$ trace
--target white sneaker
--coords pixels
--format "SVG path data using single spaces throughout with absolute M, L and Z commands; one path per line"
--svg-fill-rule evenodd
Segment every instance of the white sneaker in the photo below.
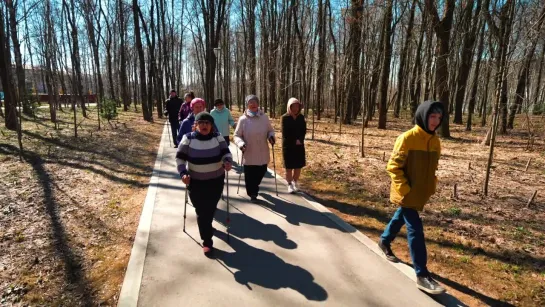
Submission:
M 297 183 L 298 182 L 294 181 L 292 183 L 294 191 L 297 192 L 299 192 L 299 188 Z
M 291 194 L 295 193 L 295 190 L 293 186 L 293 183 L 289 183 L 291 184 L 288 184 L 288 193 Z

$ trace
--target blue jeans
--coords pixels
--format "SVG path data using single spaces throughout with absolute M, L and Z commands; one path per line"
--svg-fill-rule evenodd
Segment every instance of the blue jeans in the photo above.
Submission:
M 428 276 L 429 272 L 426 267 L 427 261 L 427 253 L 424 236 L 422 221 L 417 211 L 413 209 L 400 207 L 395 213 L 381 236 L 382 243 L 389 246 L 399 232 L 403 225 L 406 225 L 407 229 L 407 239 L 414 268 L 417 276 Z

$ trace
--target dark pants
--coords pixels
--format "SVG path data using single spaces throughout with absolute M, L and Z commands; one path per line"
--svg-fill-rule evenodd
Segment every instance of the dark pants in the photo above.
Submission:
M 429 274 L 426 266 L 427 262 L 427 253 L 424 236 L 423 226 L 422 221 L 417 211 L 413 209 L 400 207 L 395 213 L 381 236 L 381 239 L 385 245 L 390 245 L 404 224 L 407 228 L 407 239 L 414 268 L 417 276 L 428 276 Z
M 267 170 L 267 165 L 244 165 L 244 176 L 247 194 L 248 196 L 253 197 L 257 197 L 259 190 L 259 186 Z
M 178 145 L 177 140 L 177 135 L 180 125 L 178 121 L 177 120 L 171 121 L 169 120 L 171 128 L 171 131 L 173 139 L 174 145 Z
M 225 141 L 228 147 L 229 147 L 230 143 L 230 139 L 229 136 L 224 136 Z
M 199 228 L 200 236 L 203 242 L 203 246 L 212 247 L 213 243 L 212 241 L 213 231 L 212 223 L 218 202 L 221 197 L 224 185 L 224 176 L 221 177 L 204 181 L 191 179 L 188 189 L 190 199 L 196 210 L 198 227 Z

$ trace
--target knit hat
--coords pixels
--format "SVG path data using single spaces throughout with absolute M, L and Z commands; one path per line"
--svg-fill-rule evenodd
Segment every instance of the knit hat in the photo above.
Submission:
M 190 108 L 193 109 L 193 108 L 196 103 L 200 103 L 204 106 L 206 106 L 206 103 L 204 99 L 200 98 L 195 98 L 191 101 L 190 106 Z
M 254 100 L 259 103 L 259 100 L 257 96 L 252 94 L 253 95 L 248 95 L 245 99 L 245 103 L 247 107 L 249 103 L 252 100 Z
M 177 93 L 175 89 L 172 89 L 171 88 L 170 93 L 175 92 L 173 93 Z
M 216 99 L 214 102 L 214 104 L 215 106 L 223 104 L 225 104 L 223 100 L 221 99 Z
M 199 113 L 195 116 L 195 122 L 204 121 L 208 121 L 212 124 L 214 124 L 214 119 L 211 115 L 210 113 L 204 111 Z

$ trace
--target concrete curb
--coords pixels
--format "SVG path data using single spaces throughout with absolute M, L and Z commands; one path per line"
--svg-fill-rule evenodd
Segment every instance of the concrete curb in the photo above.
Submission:
M 124 279 L 117 306 L 122 307 L 137 307 L 147 249 L 156 196 L 158 183 L 159 179 L 158 175 L 163 159 L 164 148 L 166 139 L 164 133 L 169 133 L 167 124 L 165 123 L 158 151 L 146 197 L 139 222 Z

